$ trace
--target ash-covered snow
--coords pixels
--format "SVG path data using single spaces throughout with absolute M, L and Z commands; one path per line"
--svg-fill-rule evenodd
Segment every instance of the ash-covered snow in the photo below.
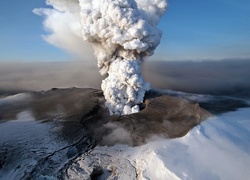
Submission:
M 76 146 L 80 138 L 85 135 L 83 131 L 80 136 L 74 131 L 74 136 L 69 140 L 63 136 L 62 131 L 64 127 L 60 120 L 61 119 L 51 119 L 45 122 L 36 120 L 31 107 L 25 110 L 19 106 L 14 106 L 17 104 L 24 104 L 34 97 L 29 93 L 21 93 L 14 95 L 5 97 L 0 99 L 0 176 L 0 180 L 31 179 L 37 179 L 47 177 L 53 178 L 58 176 L 60 168 L 62 168 L 70 159 L 70 150 Z M 10 120 L 9 118 L 5 119 L 4 113 L 8 113 L 8 111 L 3 108 L 8 105 L 13 106 L 17 110 L 16 118 Z M 83 143 L 85 139 L 81 139 Z M 14 115 L 9 116 L 14 118 Z M 78 153 L 77 151 L 74 155 Z
M 21 93 L 13 95 L 12 95 L 2 98 L 0 98 L 0 105 L 6 103 L 14 103 L 19 102 L 25 100 L 29 100 L 31 97 L 29 93 Z
M 0 124 L 0 153 L 2 158 L 1 161 L 2 166 L 0 169 L 0 179 L 19 179 L 30 173 L 36 165 L 38 165 L 40 159 L 57 150 L 57 149 L 66 145 L 66 143 L 61 141 L 57 141 L 57 138 L 51 134 L 51 125 L 44 123 L 37 122 L 29 111 L 25 111 L 17 114 L 17 119 L 6 122 Z M 18 98 L 22 95 L 17 95 L 14 97 Z M 13 100 L 13 97 L 10 98 Z
M 229 112 L 212 117 L 192 129 L 188 134 L 181 138 L 175 139 L 164 139 L 156 136 L 149 139 L 145 145 L 134 147 L 118 144 L 111 146 L 93 146 L 79 154 L 76 151 L 76 146 L 71 146 L 60 134 L 60 123 L 48 122 L 44 122 L 36 121 L 32 115 L 32 111 L 28 109 L 17 114 L 17 118 L 12 120 L 0 122 L 0 179 L 19 179 L 31 177 L 37 179 L 54 179 L 58 178 L 65 179 L 88 179 L 93 173 L 93 169 L 99 169 L 101 174 L 99 179 L 188 179 L 224 179 L 228 180 L 241 179 L 248 179 L 250 176 L 250 107 Z M 33 97 L 29 94 L 19 94 L 1 99 L 2 105 L 6 103 L 16 103 Z M 204 101 L 210 97 L 197 96 L 195 98 Z M 73 130 L 71 135 L 76 136 Z M 217 97 L 211 97 L 213 100 Z

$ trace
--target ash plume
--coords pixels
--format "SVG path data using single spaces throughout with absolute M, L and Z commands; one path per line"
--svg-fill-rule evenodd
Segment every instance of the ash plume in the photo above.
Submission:
M 43 24 L 48 34 L 43 36 L 44 40 L 51 44 L 76 54 L 80 55 L 86 59 L 92 59 L 91 54 L 93 54 L 87 42 L 82 41 L 82 37 L 86 41 L 91 43 L 94 48 L 95 54 L 97 58 L 97 65 L 100 70 L 101 75 L 105 75 L 108 77 L 102 83 L 101 87 L 104 93 L 106 104 L 110 111 L 110 114 L 128 114 L 139 111 L 139 105 L 143 100 L 145 91 L 149 89 L 149 83 L 145 83 L 142 78 L 141 65 L 144 58 L 153 54 L 156 47 L 159 45 L 162 32 L 156 27 L 160 20 L 161 16 L 165 13 L 167 5 L 166 0 L 87 0 L 46 0 L 46 4 L 52 8 L 40 8 L 32 10 L 34 13 L 45 18 Z
M 45 0 L 48 7 L 44 8 L 35 8 L 33 11 L 34 14 L 41 16 L 44 18 L 43 24 L 44 28 L 47 33 L 46 35 L 42 35 L 42 38 L 48 43 L 52 45 L 67 51 L 79 57 L 84 58 L 84 60 L 90 59 L 94 59 L 93 55 L 93 51 L 91 47 L 88 43 L 83 41 L 81 35 L 80 13 L 79 0 Z
M 162 33 L 156 26 L 159 22 L 160 18 L 165 12 L 167 5 L 165 0 L 153 0 L 149 1 L 137 0 L 80 0 L 80 18 L 82 26 L 82 35 L 84 40 L 90 42 L 94 48 L 97 59 L 97 64 L 101 74 L 108 76 L 102 82 L 101 86 L 106 100 L 106 104 L 111 114 L 116 114 L 120 115 L 134 113 L 139 111 L 139 107 L 138 104 L 142 103 L 145 93 L 150 87 L 149 83 L 144 83 L 141 70 L 141 63 L 146 56 L 151 56 L 154 52 L 155 48 L 159 45 Z

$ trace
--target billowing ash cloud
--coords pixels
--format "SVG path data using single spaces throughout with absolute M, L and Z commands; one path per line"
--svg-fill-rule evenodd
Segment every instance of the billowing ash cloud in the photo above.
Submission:
M 160 18 L 165 12 L 167 5 L 165 0 L 84 0 L 80 0 L 80 16 L 82 27 L 82 31 L 83 39 L 89 42 L 93 45 L 98 62 L 98 66 L 102 75 L 107 75 L 106 79 L 102 81 L 101 87 L 104 93 L 106 101 L 106 105 L 109 109 L 111 114 L 130 114 L 139 111 L 139 105 L 143 100 L 145 91 L 149 89 L 149 83 L 144 83 L 141 72 L 141 64 L 145 56 L 149 56 L 153 54 L 155 48 L 159 45 L 161 37 L 161 31 L 156 26 Z
M 128 114 L 140 111 L 138 106 L 143 100 L 145 91 L 149 89 L 149 83 L 144 83 L 141 73 L 141 64 L 144 57 L 152 55 L 155 49 L 160 42 L 161 35 L 161 31 L 155 27 L 164 13 L 167 5 L 165 0 L 59 0 L 46 0 L 46 4 L 52 8 L 42 8 L 34 9 L 33 12 L 38 15 L 45 17 L 43 24 L 48 34 L 43 36 L 46 42 L 76 54 L 89 58 L 93 53 L 88 44 L 82 40 L 82 37 L 93 45 L 98 62 L 98 66 L 102 75 L 108 76 L 102 83 L 102 90 L 107 101 L 106 104 L 109 109 L 111 114 Z
M 92 56 L 93 52 L 90 45 L 82 40 L 81 30 L 80 17 L 80 9 L 78 0 L 46 0 L 47 5 L 51 6 L 51 8 L 38 8 L 33 10 L 33 14 L 34 13 L 45 18 L 43 23 L 44 27 L 48 34 L 43 36 L 44 40 L 50 44 L 63 49 L 86 59 L 89 58 L 93 58 Z

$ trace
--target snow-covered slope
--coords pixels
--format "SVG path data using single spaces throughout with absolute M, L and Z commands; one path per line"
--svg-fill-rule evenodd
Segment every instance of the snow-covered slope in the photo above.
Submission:
M 143 146 L 132 147 L 125 145 L 117 144 L 113 146 L 95 146 L 94 142 L 90 141 L 86 136 L 83 129 L 79 127 L 81 131 L 74 130 L 73 125 L 80 126 L 74 122 L 66 123 L 68 129 L 65 130 L 61 120 L 61 116 L 57 116 L 52 119 L 45 121 L 37 121 L 32 112 L 32 108 L 27 109 L 19 108 L 15 120 L 9 115 L 5 109 L 6 104 L 16 105 L 21 104 L 33 97 L 28 94 L 19 94 L 0 99 L 1 110 L 3 115 L 7 114 L 0 123 L 0 179 L 23 179 L 27 178 L 40 179 L 52 178 L 67 179 L 89 179 L 95 172 L 99 179 L 149 179 L 153 180 L 170 179 L 198 179 L 206 180 L 210 179 L 214 180 L 221 179 L 229 180 L 240 179 L 249 179 L 250 175 L 250 108 L 241 108 L 235 111 L 231 111 L 238 107 L 242 107 L 238 101 L 225 101 L 225 99 L 214 96 L 204 96 L 192 94 L 180 94 L 178 95 L 201 103 L 205 103 L 209 101 L 208 105 L 217 107 L 219 113 L 193 128 L 188 134 L 181 138 L 173 139 L 165 139 L 158 136 L 152 136 Z M 221 110 L 222 104 L 226 107 L 230 105 L 224 102 L 229 102 L 233 108 L 228 108 L 225 114 L 225 108 Z M 64 132 L 71 137 L 66 138 Z M 77 151 L 78 146 L 81 151 Z
M 85 173 L 87 178 L 92 171 L 91 165 L 103 167 L 104 173 L 99 179 L 113 179 L 116 177 L 119 179 L 169 179 L 224 179 L 228 180 L 241 179 L 248 179 L 250 176 L 249 166 L 250 168 L 250 108 L 242 108 L 235 112 L 231 112 L 215 117 L 211 118 L 200 125 L 194 128 L 185 136 L 181 138 L 168 140 L 154 137 L 145 145 L 138 147 L 129 147 L 124 145 L 106 146 L 98 146 L 87 156 L 82 156 L 76 159 L 72 165 L 67 171 L 68 179 L 78 179 L 80 170 L 89 167 L 89 172 L 80 173 L 82 178 Z

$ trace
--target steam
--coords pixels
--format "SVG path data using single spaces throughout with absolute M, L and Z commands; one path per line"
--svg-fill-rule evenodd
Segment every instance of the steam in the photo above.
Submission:
M 53 8 L 37 8 L 33 10 L 34 14 L 44 17 L 45 19 L 43 23 L 44 29 L 49 33 L 42 36 L 44 40 L 48 43 L 52 45 L 60 48 L 69 52 L 86 60 L 89 59 L 93 59 L 93 52 L 90 46 L 87 42 L 82 41 L 81 32 L 80 16 L 79 11 L 80 13 L 79 0 L 46 0 L 46 4 Z
M 100 71 L 101 75 L 107 75 L 107 78 L 103 80 L 101 86 L 106 100 L 106 104 L 111 114 L 116 114 L 120 115 L 134 113 L 139 111 L 139 107 L 138 104 L 142 103 L 145 93 L 150 87 L 149 83 L 145 83 L 143 80 L 141 70 L 141 64 L 144 58 L 153 54 L 156 47 L 159 45 L 162 32 L 156 27 L 161 17 L 165 12 L 167 5 L 165 0 L 100 0 L 80 0 L 80 16 L 82 27 L 82 35 L 84 40 L 89 42 L 93 45 L 98 62 L 97 64 Z
M 166 0 L 59 0 L 46 0 L 46 4 L 53 8 L 40 8 L 32 10 L 36 14 L 45 17 L 43 24 L 48 34 L 43 36 L 44 40 L 51 44 L 73 53 L 89 59 L 92 52 L 86 42 L 82 41 L 82 36 L 85 41 L 90 42 L 94 48 L 97 59 L 97 65 L 100 70 L 101 75 L 107 75 L 106 79 L 102 81 L 101 87 L 104 93 L 106 101 L 106 105 L 109 109 L 111 114 L 129 114 L 139 111 L 139 105 L 143 100 L 144 94 L 150 87 L 149 83 L 145 83 L 142 78 L 141 65 L 144 58 L 153 54 L 156 47 L 159 45 L 162 33 L 156 26 L 167 8 Z

